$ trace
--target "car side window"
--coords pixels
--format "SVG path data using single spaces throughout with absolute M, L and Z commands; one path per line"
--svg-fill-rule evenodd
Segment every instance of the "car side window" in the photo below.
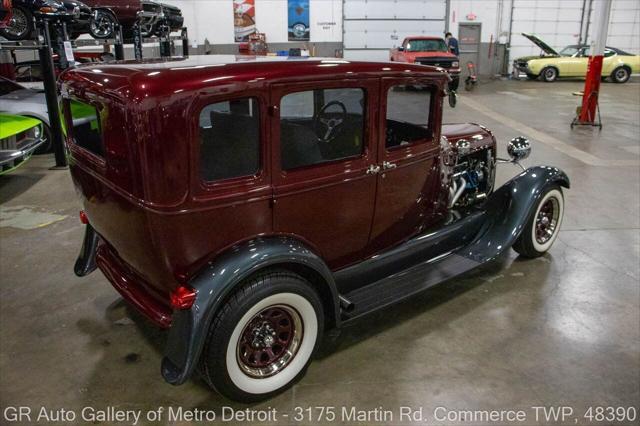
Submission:
M 65 124 L 63 120 L 63 132 L 67 133 L 67 125 L 71 126 L 70 134 L 75 144 L 87 151 L 99 157 L 103 157 L 105 153 L 101 127 L 101 116 L 98 110 L 94 105 L 76 100 L 65 99 L 66 106 L 63 106 L 63 110 L 67 111 L 68 117 Z
M 288 170 L 358 156 L 363 153 L 365 92 L 362 88 L 337 88 L 335 89 L 320 89 L 291 93 L 282 97 L 280 104 L 280 136 L 281 166 L 283 170 Z
M 387 92 L 386 121 L 386 148 L 390 149 L 428 141 L 432 136 L 431 127 L 429 123 L 432 93 L 430 89 L 426 87 L 401 85 L 396 85 L 389 88 Z
M 616 52 L 612 50 L 608 49 L 605 49 L 604 53 L 604 57 L 610 57 L 614 55 L 615 55 Z
M 200 141 L 200 174 L 202 179 L 206 181 L 213 181 L 253 175 L 260 169 L 260 130 L 259 107 L 257 99 L 253 98 L 243 98 L 209 104 L 201 110 L 199 119 Z

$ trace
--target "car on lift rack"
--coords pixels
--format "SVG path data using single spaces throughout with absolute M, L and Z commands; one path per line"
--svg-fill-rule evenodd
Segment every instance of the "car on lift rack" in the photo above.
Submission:
M 570 45 L 558 52 L 552 48 L 546 43 L 534 35 L 522 33 L 522 35 L 530 40 L 542 50 L 543 54 L 536 56 L 521 57 L 514 60 L 513 65 L 514 76 L 519 77 L 519 73 L 523 73 L 531 80 L 541 79 L 546 82 L 552 82 L 565 77 L 586 77 L 588 62 L 590 54 L 590 45 Z M 607 78 L 616 83 L 624 83 L 628 81 L 631 75 L 640 72 L 640 55 L 634 55 L 612 47 L 605 47 L 603 65 L 601 75 L 603 79 Z
M 12 4 L 11 0 L 0 0 L 0 29 L 6 28 L 9 24 L 12 16 Z
M 180 9 L 171 5 L 150 0 L 87 0 L 85 1 L 93 10 L 93 15 L 90 24 L 89 32 L 94 38 L 106 39 L 115 37 L 117 25 L 121 25 L 123 29 L 123 37 L 130 40 L 133 36 L 134 23 L 139 22 L 142 37 L 150 37 L 182 29 L 183 23 L 183 17 Z
M 34 16 L 40 16 L 52 19 L 59 19 L 68 17 L 69 13 L 64 3 L 60 0 L 12 0 L 11 12 L 11 16 L 9 20 L 0 30 L 0 35 L 9 40 L 18 41 L 28 39 L 33 37 L 35 28 L 33 22 Z
M 326 329 L 341 326 L 497 258 L 510 247 L 529 259 L 546 254 L 558 235 L 564 211 L 563 188 L 570 187 L 567 175 L 551 165 L 526 168 L 500 187 L 495 186 L 496 162 L 518 162 L 530 154 L 530 142 L 519 136 L 507 146 L 513 161 L 498 159 L 495 136 L 484 126 L 470 123 L 442 124 L 443 103 L 450 77 L 440 68 L 404 63 L 351 62 L 342 59 L 240 58 L 233 56 L 205 56 L 167 60 L 83 66 L 63 72 L 60 76 L 71 173 L 84 207 L 79 217 L 87 230 L 74 270 L 81 277 L 99 268 L 121 295 L 157 326 L 169 329 L 161 373 L 168 383 L 183 384 L 197 368 L 211 387 L 231 399 L 247 402 L 268 398 L 289 386 L 303 374 Z M 75 126 L 71 101 L 94 109 L 98 124 Z

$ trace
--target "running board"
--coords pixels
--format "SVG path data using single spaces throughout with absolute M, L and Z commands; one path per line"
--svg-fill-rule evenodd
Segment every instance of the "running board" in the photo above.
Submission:
M 342 315 L 343 321 L 349 321 L 374 311 L 385 307 L 410 297 L 431 287 L 479 266 L 481 263 L 453 253 L 449 253 L 433 259 L 420 263 L 409 269 L 387 277 L 364 287 L 355 290 L 343 296 L 352 304 L 351 310 L 343 310 Z

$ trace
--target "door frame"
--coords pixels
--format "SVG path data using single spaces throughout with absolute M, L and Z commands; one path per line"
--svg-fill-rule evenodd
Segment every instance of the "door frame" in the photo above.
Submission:
M 375 124 L 379 109 L 377 104 L 380 78 L 355 79 L 328 80 L 308 82 L 280 83 L 271 85 L 269 92 L 270 116 L 268 133 L 270 133 L 272 182 L 274 186 L 291 185 L 313 181 L 323 182 L 337 179 L 341 180 L 354 177 L 366 170 L 369 165 L 377 163 L 377 144 L 378 134 Z M 358 157 L 351 157 L 290 170 L 282 170 L 281 163 L 280 122 L 280 100 L 286 95 L 291 93 L 321 89 L 332 89 L 334 88 L 358 88 L 364 90 L 365 96 L 363 140 L 364 146 L 362 155 Z
M 269 89 L 269 132 L 271 144 L 271 159 L 273 202 L 273 225 L 275 233 L 282 233 L 278 224 L 278 207 L 287 202 L 286 198 L 298 196 L 304 198 L 306 192 L 319 191 L 324 194 L 333 187 L 340 189 L 340 185 L 363 185 L 371 190 L 370 204 L 360 206 L 368 211 L 362 212 L 363 220 L 368 220 L 367 224 L 360 222 L 363 226 L 363 233 L 351 236 L 362 239 L 362 245 L 333 258 L 333 253 L 325 251 L 322 247 L 301 234 L 284 232 L 302 240 L 313 250 L 325 258 L 331 269 L 339 269 L 360 261 L 367 246 L 374 215 L 377 185 L 377 176 L 368 172 L 369 167 L 377 163 L 378 131 L 377 127 L 379 111 L 379 99 L 380 77 L 356 79 L 342 79 L 301 82 L 281 82 L 271 85 Z M 283 170 L 281 164 L 280 115 L 280 100 L 288 94 L 302 91 L 334 88 L 358 88 L 363 90 L 365 98 L 364 112 L 363 153 L 359 156 L 305 166 L 291 170 Z M 295 209 L 301 215 L 309 208 L 305 204 Z
M 395 162 L 403 159 L 410 162 L 418 161 L 433 151 L 436 155 L 439 151 L 439 143 L 438 139 L 439 133 L 436 128 L 436 119 L 437 97 L 440 90 L 433 80 L 428 77 L 383 77 L 380 81 L 380 93 L 378 127 L 380 130 L 380 136 L 378 142 L 378 147 L 377 164 L 382 165 L 384 161 Z M 411 144 L 404 147 L 400 147 L 389 150 L 386 147 L 386 131 L 387 127 L 386 120 L 388 90 L 392 87 L 400 84 L 411 85 L 426 84 L 430 86 L 431 95 L 428 120 L 429 128 L 431 131 L 431 140 L 424 142 Z M 385 171 L 381 170 L 381 177 Z

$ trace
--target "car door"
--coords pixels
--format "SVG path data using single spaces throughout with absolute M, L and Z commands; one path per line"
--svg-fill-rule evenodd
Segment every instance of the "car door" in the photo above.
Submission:
M 582 47 L 569 61 L 569 73 L 565 74 L 565 76 L 584 77 L 586 74 L 588 65 L 589 57 L 589 48 Z M 559 76 L 563 76 L 562 70 Z
M 376 176 L 368 169 L 376 163 L 376 130 L 372 117 L 377 117 L 377 97 L 379 79 L 358 79 L 360 80 L 285 84 L 273 85 L 271 91 L 273 188 L 274 230 L 277 234 L 290 235 L 302 240 L 325 259 L 331 269 L 336 269 L 353 263 L 361 258 L 368 241 L 374 207 L 376 184 Z
M 618 60 L 616 52 L 610 49 L 606 48 L 604 51 L 604 55 L 602 71 L 602 76 L 609 76 L 613 71 L 619 64 L 619 60 Z
M 369 254 L 377 253 L 400 243 L 421 232 L 434 222 L 436 197 L 439 190 L 439 173 L 437 160 L 439 153 L 440 122 L 442 99 L 438 94 L 438 89 L 427 80 L 419 80 L 407 78 L 382 78 L 381 83 L 381 110 L 379 116 L 380 137 L 378 141 L 378 162 L 381 167 L 378 177 L 378 182 L 375 211 L 370 239 Z

